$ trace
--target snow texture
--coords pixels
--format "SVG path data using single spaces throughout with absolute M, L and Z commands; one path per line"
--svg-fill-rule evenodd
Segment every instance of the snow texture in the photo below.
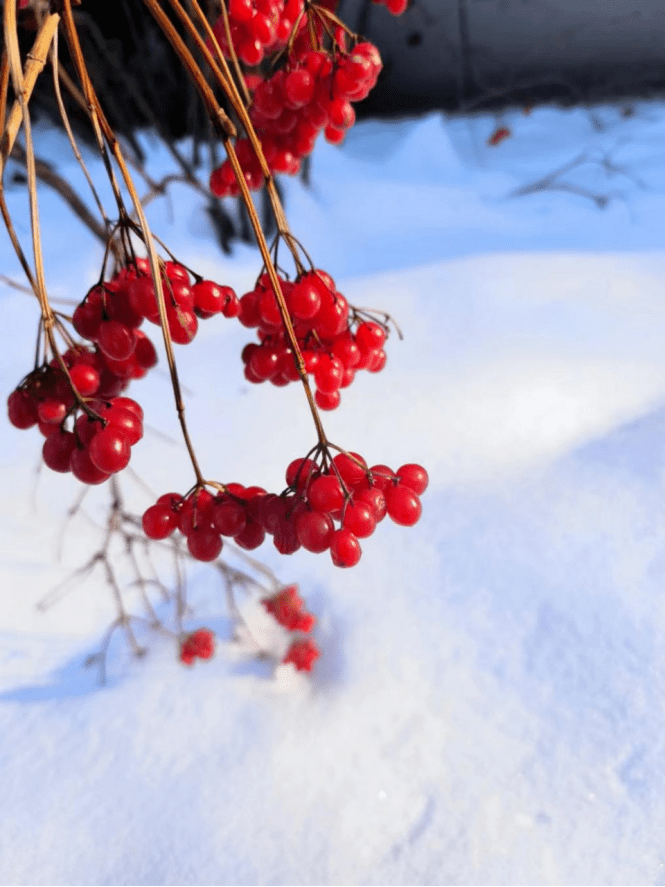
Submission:
M 385 309 L 397 318 L 406 337 L 391 337 L 387 368 L 377 376 L 361 374 L 325 423 L 331 439 L 377 463 L 423 462 L 431 472 L 422 521 L 410 530 L 383 522 L 353 570 L 339 571 L 324 554 L 281 558 L 268 544 L 258 552 L 285 582 L 296 582 L 315 616 L 322 656 L 311 678 L 260 659 L 235 640 L 218 574 L 203 565 L 191 571 L 189 626 L 209 625 L 220 637 L 217 656 L 190 669 L 179 664 L 173 639 L 145 631 L 146 656 L 136 660 L 119 634 L 110 642 L 107 685 L 83 662 L 99 646 L 115 610 L 102 576 L 94 573 L 43 612 L 35 604 L 94 551 L 99 533 L 79 514 L 63 529 L 63 516 L 77 495 L 72 478 L 36 472 L 40 447 L 37 431 L 19 432 L 2 422 L 0 577 L 0 882 L 22 884 L 660 884 L 665 882 L 665 346 L 665 105 L 647 103 L 562 111 L 550 108 L 481 116 L 362 123 L 339 150 L 322 144 L 313 156 L 312 187 L 287 183 L 287 208 L 294 232 L 354 304 Z M 220 317 L 203 325 L 194 345 L 178 351 L 193 437 L 207 476 L 280 489 L 285 466 L 315 442 L 299 387 L 250 386 L 243 380 L 238 354 L 249 332 Z M 241 246 L 231 259 L 219 257 L 199 199 L 177 186 L 170 199 L 150 205 L 150 222 L 184 262 L 244 292 L 259 272 L 258 252 Z M 154 491 L 185 490 L 192 482 L 166 375 L 162 370 L 134 387 L 152 430 L 135 451 L 135 468 Z M 51 294 L 78 301 L 99 274 L 100 250 L 51 193 L 40 195 Z M 5 286 L 0 376 L 8 393 L 31 366 L 37 308 Z M 23 239 L 29 233 L 24 195 L 18 188 L 8 194 Z M 153 175 L 168 168 L 169 158 L 146 139 Z M 5 274 L 19 276 L 6 236 L 0 245 Z M 510 126 L 511 137 L 491 148 L 486 141 L 498 124 Z M 103 493 L 84 506 L 91 517 L 102 515 Z M 543 190 L 527 187 L 569 166 Z M 258 607 L 247 600 L 245 615 L 259 627 Z M 65 150 L 56 137 L 42 135 L 54 152 Z M 135 509 L 151 503 L 137 486 Z

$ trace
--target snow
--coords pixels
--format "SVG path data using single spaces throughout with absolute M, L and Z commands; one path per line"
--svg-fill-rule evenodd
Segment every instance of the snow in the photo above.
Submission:
M 188 669 L 178 664 L 173 639 L 138 628 L 148 654 L 137 660 L 118 633 L 110 642 L 106 685 L 84 659 L 99 648 L 116 611 L 100 571 L 66 586 L 67 593 L 45 611 L 35 604 L 88 559 L 98 542 L 105 493 L 98 490 L 64 528 L 63 516 L 77 495 L 70 478 L 37 473 L 39 436 L 2 424 L 0 598 L 0 874 L 4 883 L 101 884 L 476 884 L 660 884 L 665 879 L 665 714 L 665 605 L 662 592 L 665 567 L 665 255 L 661 242 L 665 197 L 665 105 L 656 102 L 565 110 L 546 108 L 479 116 L 361 123 L 340 150 L 321 144 L 313 158 L 311 189 L 288 182 L 287 209 L 294 233 L 354 304 L 385 309 L 397 319 L 406 338 L 392 337 L 385 372 L 357 378 L 337 412 L 323 416 L 330 439 L 376 463 L 423 462 L 431 472 L 422 521 L 412 530 L 382 522 L 354 570 L 340 571 L 324 556 L 300 552 L 286 560 L 267 545 L 257 552 L 284 582 L 296 582 L 318 622 L 315 635 L 323 655 L 309 678 L 254 656 L 250 641 L 236 641 L 219 576 L 204 564 L 190 571 L 188 626 L 209 625 L 219 638 L 217 657 Z M 219 318 L 203 325 L 194 345 L 177 350 L 193 437 L 207 477 L 280 488 L 284 466 L 315 443 L 301 391 L 245 384 L 237 356 L 249 333 Z M 260 269 L 257 251 L 240 246 L 231 259 L 218 255 L 199 199 L 176 185 L 172 200 L 152 203 L 148 214 L 158 232 L 185 262 L 244 292 Z M 185 490 L 192 482 L 166 376 L 157 372 L 134 387 L 154 432 L 137 446 L 132 464 L 153 491 Z M 98 273 L 101 250 L 44 191 L 45 251 L 53 295 L 79 300 Z M 1 377 L 8 392 L 30 367 L 37 313 L 24 296 L 5 288 Z M 278 645 L 252 596 L 237 600 L 256 635 Z M 581 159 L 558 179 L 568 190 L 518 191 Z M 128 484 L 128 501 L 138 512 L 151 502 L 144 489 Z M 19 235 L 29 232 L 19 189 L 9 193 L 10 208 L 22 213 Z M 486 141 L 497 125 L 509 125 L 512 136 L 493 148 Z M 6 237 L 0 246 L 6 274 L 17 274 Z M 166 170 L 169 159 L 152 145 L 152 170 Z M 170 610 L 155 593 L 154 604 L 166 619 Z

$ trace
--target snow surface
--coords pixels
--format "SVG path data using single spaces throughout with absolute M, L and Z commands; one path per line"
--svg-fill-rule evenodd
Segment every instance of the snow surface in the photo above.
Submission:
M 203 564 L 190 572 L 188 625 L 213 627 L 220 639 L 216 658 L 187 670 L 177 662 L 172 639 L 145 632 L 148 655 L 136 660 L 118 635 L 109 648 L 107 685 L 83 661 L 98 648 L 115 611 L 107 587 L 96 572 L 43 612 L 34 605 L 88 558 L 100 535 L 81 513 L 63 527 L 63 516 L 76 497 L 71 478 L 37 473 L 39 436 L 0 424 L 2 502 L 0 633 L 0 879 L 3 883 L 100 884 L 660 884 L 665 882 L 665 496 L 665 250 L 665 105 L 642 103 L 564 111 L 551 108 L 484 116 L 362 123 L 339 150 L 322 144 L 314 154 L 311 189 L 288 182 L 287 207 L 294 232 L 353 303 L 386 309 L 399 320 L 405 339 L 391 338 L 385 372 L 360 376 L 325 423 L 331 439 L 377 463 L 423 462 L 432 475 L 420 524 L 409 530 L 383 522 L 354 570 L 337 571 L 324 555 L 279 556 L 268 544 L 258 552 L 285 582 L 296 581 L 319 622 L 315 633 L 323 655 L 309 679 L 255 657 L 236 641 L 219 577 Z M 207 476 L 280 489 L 285 464 L 315 443 L 301 391 L 245 384 L 237 355 L 249 332 L 219 318 L 203 325 L 194 346 L 178 351 L 193 436 Z M 232 259 L 219 256 L 200 201 L 176 186 L 171 200 L 149 206 L 154 227 L 187 263 L 244 292 L 261 265 L 255 250 L 240 246 Z M 163 371 L 135 386 L 153 432 L 136 448 L 133 464 L 153 491 L 185 490 L 192 482 Z M 98 274 L 101 252 L 51 194 L 44 192 L 45 251 L 53 295 L 78 301 Z M 30 367 L 38 312 L 23 296 L 5 287 L 0 375 L 8 392 Z M 515 194 L 576 160 L 551 189 Z M 21 191 L 8 194 L 24 239 L 29 231 Z M 512 136 L 494 148 L 486 141 L 498 124 L 511 126 Z M 91 520 L 102 516 L 103 490 L 84 507 Z M 246 618 L 261 631 L 257 604 L 241 598 Z M 6 237 L 0 245 L 5 273 L 17 274 Z M 137 511 L 150 504 L 149 494 L 135 486 L 129 496 Z M 151 146 L 152 171 L 166 170 L 169 159 Z

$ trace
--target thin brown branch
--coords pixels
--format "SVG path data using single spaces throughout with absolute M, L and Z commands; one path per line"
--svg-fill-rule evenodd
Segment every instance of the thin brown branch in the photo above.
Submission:
M 48 162 L 39 158 L 35 158 L 35 167 L 37 178 L 58 193 L 84 225 L 105 245 L 108 239 L 108 232 L 105 226 L 101 224 L 68 182 L 54 170 Z M 27 168 L 27 160 L 26 153 L 21 145 L 15 144 L 12 150 L 11 158 Z

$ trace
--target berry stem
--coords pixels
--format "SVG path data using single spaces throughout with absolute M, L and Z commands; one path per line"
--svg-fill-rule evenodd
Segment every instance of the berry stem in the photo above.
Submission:
M 272 261 L 267 243 L 239 161 L 230 140 L 225 140 L 225 148 L 237 180 L 242 198 L 246 206 L 250 220 L 277 302 L 290 347 L 292 348 L 297 370 L 304 388 L 320 444 L 324 447 L 328 442 L 309 382 L 302 354 L 283 295 L 276 270 Z
M 135 209 L 141 230 L 141 234 L 147 249 L 154 283 L 167 358 L 177 412 L 183 436 L 198 483 L 203 483 L 203 478 L 185 420 L 185 408 L 182 396 L 168 324 L 160 268 L 151 232 L 139 197 L 123 156 L 117 139 L 104 114 L 89 77 L 71 12 L 71 0 L 63 0 L 63 20 L 70 50 L 90 111 L 90 116 L 106 156 L 104 137 L 108 144 L 119 168 Z M 173 27 L 157 5 L 157 10 L 166 20 L 167 26 Z M 190 52 L 183 47 L 195 68 L 196 66 Z M 205 81 L 203 81 L 213 100 L 212 92 Z M 121 211 L 121 219 L 127 215 L 123 207 Z M 153 0 L 144 0 L 151 6 Z M 226 118 L 218 107 L 219 114 Z

